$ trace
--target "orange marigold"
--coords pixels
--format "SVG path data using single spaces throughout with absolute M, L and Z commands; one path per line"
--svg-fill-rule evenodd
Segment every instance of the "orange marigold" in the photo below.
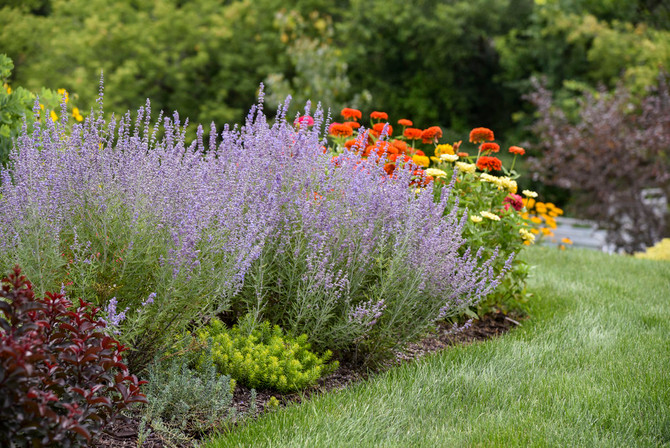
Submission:
M 334 123 L 330 125 L 329 133 L 336 137 L 348 137 L 353 135 L 353 129 L 349 126 L 345 124 L 339 123 Z
M 362 113 L 360 110 L 351 108 L 343 108 L 341 112 L 341 115 L 346 119 L 347 119 L 355 121 L 358 119 L 362 118 Z
M 471 130 L 469 137 L 469 141 L 472 143 L 480 143 L 486 141 L 490 141 L 494 140 L 494 135 L 493 131 L 487 128 L 482 127 L 478 127 Z
M 509 148 L 509 152 L 516 155 L 524 155 L 525 153 L 525 149 L 521 147 L 517 146 L 512 146 Z
M 399 121 L 398 119 L 398 124 L 402 126 L 406 126 L 408 127 L 413 125 L 413 123 L 411 120 L 405 119 L 400 119 Z
M 493 170 L 497 171 L 502 169 L 502 164 L 500 160 L 496 157 L 483 156 L 478 159 L 477 163 L 477 167 L 482 170 Z
M 388 120 L 388 114 L 384 112 L 374 111 L 369 116 L 373 119 Z
M 497 152 L 500 150 L 500 146 L 496 143 L 490 142 L 486 142 L 488 143 L 483 143 L 480 147 L 480 151 L 484 153 L 491 152 Z
M 422 131 L 421 137 L 423 143 L 427 143 L 436 142 L 440 138 L 441 138 L 443 134 L 441 128 L 437 126 L 432 126 Z
M 407 139 L 412 140 L 416 140 L 420 138 L 422 134 L 422 130 L 417 128 L 406 128 L 403 134 Z

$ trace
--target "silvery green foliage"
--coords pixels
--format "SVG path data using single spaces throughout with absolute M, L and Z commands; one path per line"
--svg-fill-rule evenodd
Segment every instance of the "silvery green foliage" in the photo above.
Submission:
M 384 160 L 362 159 L 355 149 L 333 159 L 325 153 L 322 129 L 327 120 L 319 109 L 314 114 L 315 126 L 296 129 L 285 116 L 289 100 L 271 124 L 264 113 L 262 95 L 241 128 L 225 126 L 219 133 L 212 123 L 207 144 L 200 126 L 192 144 L 186 145 L 184 127 L 177 112 L 151 125 L 149 103 L 138 111 L 134 124 L 129 113 L 120 119 L 103 120 L 102 109 L 66 134 L 63 122 L 37 123 L 33 132 L 20 135 L 8 169 L 3 170 L 0 205 L 0 260 L 3 266 L 21 264 L 40 290 L 64 285 L 76 295 L 83 295 L 104 307 L 114 296 L 118 310 L 128 309 L 119 337 L 136 348 L 134 355 L 146 363 L 170 336 L 218 312 L 251 313 L 260 321 L 266 319 L 296 334 L 307 333 L 315 348 L 346 351 L 358 346 L 365 352 L 382 354 L 420 335 L 438 318 L 452 315 L 481 299 L 497 285 L 491 262 L 467 251 L 459 256 L 459 248 L 465 244 L 455 208 L 447 210 L 448 188 L 436 202 L 430 189 L 419 190 L 409 186 L 413 168 L 408 166 L 389 177 L 383 169 Z M 154 303 L 145 305 L 150 294 Z
M 168 362 L 152 364 L 148 370 L 147 383 L 145 387 L 148 403 L 142 410 L 142 419 L 139 432 L 141 438 L 146 438 L 151 431 L 159 432 L 161 437 L 174 444 L 192 442 L 193 437 L 232 422 L 236 416 L 235 409 L 232 405 L 234 383 L 229 376 L 218 375 L 212 363 L 197 370 L 190 370 L 183 359 L 175 358 Z

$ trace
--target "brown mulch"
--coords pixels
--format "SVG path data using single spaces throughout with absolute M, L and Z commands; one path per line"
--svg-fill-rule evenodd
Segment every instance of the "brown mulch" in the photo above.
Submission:
M 303 401 L 315 394 L 344 389 L 350 383 L 363 380 L 390 367 L 404 362 L 411 361 L 454 345 L 463 345 L 496 337 L 519 325 L 518 318 L 504 315 L 503 313 L 491 313 L 454 332 L 452 328 L 444 324 L 440 325 L 434 333 L 417 343 L 408 345 L 402 352 L 397 354 L 396 359 L 387 363 L 382 369 L 373 373 L 350 364 L 342 363 L 336 371 L 320 380 L 318 384 L 299 393 L 283 394 L 270 391 L 258 391 L 256 397 L 257 415 L 263 413 L 271 398 L 275 397 L 282 406 Z M 120 421 L 108 427 L 104 434 L 91 445 L 98 448 L 112 448 L 137 447 L 137 433 L 139 418 L 124 422 Z M 251 399 L 251 391 L 243 386 L 238 385 L 234 394 L 233 403 L 239 415 L 249 411 Z M 169 446 L 156 434 L 152 432 L 142 446 L 144 448 L 163 448 Z

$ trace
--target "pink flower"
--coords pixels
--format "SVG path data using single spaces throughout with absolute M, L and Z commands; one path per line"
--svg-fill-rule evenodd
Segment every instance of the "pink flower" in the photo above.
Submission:
M 301 125 L 312 126 L 314 123 L 314 119 L 310 116 L 304 115 L 306 116 L 301 116 L 294 121 L 294 125 L 299 127 Z
M 502 201 L 506 204 L 505 205 L 506 210 L 510 204 L 516 211 L 520 211 L 523 207 L 523 202 L 522 197 L 516 194 L 510 194 Z

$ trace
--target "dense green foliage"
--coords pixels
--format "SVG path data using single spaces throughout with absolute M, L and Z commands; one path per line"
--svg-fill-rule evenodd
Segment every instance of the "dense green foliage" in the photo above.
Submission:
M 198 365 L 202 368 L 213 360 L 218 372 L 228 375 L 248 387 L 264 389 L 269 388 L 284 392 L 300 390 L 315 383 L 322 376 L 337 368 L 338 362 L 326 363 L 333 354 L 328 350 L 321 357 L 310 351 L 310 345 L 305 334 L 295 338 L 285 334 L 279 326 L 271 326 L 268 321 L 255 326 L 247 322 L 228 330 L 220 320 L 214 319 L 205 327 L 197 331 L 197 338 L 202 342 L 208 342 L 211 346 L 211 352 L 205 350 L 198 359 Z
M 527 79 L 534 74 L 548 75 L 552 88 L 562 89 L 568 98 L 575 89 L 591 88 L 601 81 L 611 87 L 622 71 L 629 85 L 639 90 L 654 79 L 659 65 L 669 66 L 670 7 L 658 0 L 468 0 L 403 2 L 386 0 L 333 2 L 321 0 L 196 1 L 154 0 L 143 2 L 131 0 L 36 0 L 29 2 L 5 2 L 0 15 L 0 47 L 16 62 L 15 82 L 31 90 L 62 87 L 80 93 L 83 106 L 89 107 L 95 99 L 100 71 L 105 71 L 109 111 L 120 113 L 137 108 L 149 96 L 158 110 L 178 110 L 193 122 L 240 122 L 263 80 L 268 86 L 268 101 L 274 108 L 288 93 L 296 96 L 296 109 L 308 98 L 337 110 L 344 105 L 367 109 L 383 109 L 396 116 L 408 114 L 418 121 L 437 124 L 461 132 L 474 125 L 494 127 L 505 133 L 515 126 L 514 113 L 522 109 L 521 94 L 528 89 Z
M 529 287 L 539 299 L 531 301 L 531 319 L 500 339 L 450 349 L 415 363 L 409 363 L 340 393 L 328 395 L 271 414 L 208 443 L 206 447 L 264 446 L 357 447 L 400 446 L 425 447 L 477 446 L 495 447 L 562 446 L 618 447 L 625 446 L 650 447 L 666 446 L 670 437 L 670 374 L 667 368 L 670 358 L 667 335 L 670 330 L 670 310 L 667 305 L 667 287 L 670 277 L 667 262 L 640 260 L 590 251 L 531 248 L 525 261 L 535 266 Z
M 62 89 L 55 91 L 42 87 L 34 93 L 22 87 L 16 87 L 12 88 L 9 84 L 14 65 L 11 59 L 4 54 L 0 54 L 0 104 L 0 164 L 5 165 L 9 159 L 9 155 L 15 140 L 20 133 L 25 121 L 28 132 L 32 132 L 34 120 L 43 120 L 49 117 L 53 120 L 61 119 L 63 114 L 68 115 L 72 114 L 71 120 L 82 121 L 83 117 L 78 108 L 72 106 L 69 93 Z M 35 100 L 38 100 L 39 109 L 35 110 Z M 65 111 L 61 108 L 65 105 Z

